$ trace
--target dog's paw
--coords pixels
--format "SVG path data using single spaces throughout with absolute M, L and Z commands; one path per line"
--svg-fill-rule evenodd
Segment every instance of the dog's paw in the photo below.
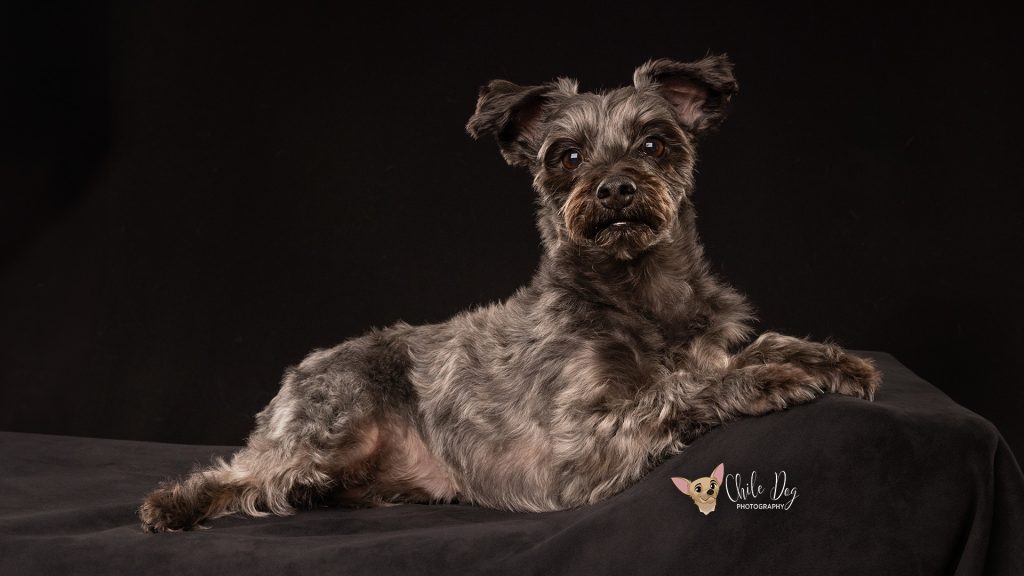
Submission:
M 142 522 L 142 528 L 145 532 L 154 533 L 173 531 L 190 530 L 196 528 L 201 517 L 193 511 L 183 507 L 176 496 L 173 489 L 161 487 L 148 495 L 139 509 L 139 517 Z
M 869 400 L 873 399 L 882 379 L 882 375 L 871 360 L 844 353 L 839 359 L 836 365 L 838 376 L 834 392 L 841 394 Z
M 149 533 L 156 533 L 180 530 L 181 526 L 176 526 L 174 519 L 158 506 L 147 500 L 143 503 L 138 512 L 139 517 L 142 522 L 142 530 Z

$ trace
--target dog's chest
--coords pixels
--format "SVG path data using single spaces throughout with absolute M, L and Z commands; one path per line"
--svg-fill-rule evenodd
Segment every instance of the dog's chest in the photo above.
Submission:
M 707 316 L 680 306 L 678 309 L 663 311 L 659 316 L 643 310 L 631 311 L 619 319 L 618 325 L 608 331 L 617 336 L 610 339 L 607 345 L 613 348 L 628 349 L 631 355 L 672 371 L 686 368 L 690 362 L 694 343 L 707 333 L 709 322 Z

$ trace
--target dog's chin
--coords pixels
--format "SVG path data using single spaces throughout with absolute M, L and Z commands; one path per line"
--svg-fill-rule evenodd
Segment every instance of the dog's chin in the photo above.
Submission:
M 607 251 L 619 260 L 631 260 L 648 249 L 654 244 L 658 236 L 657 228 L 650 222 L 639 219 L 622 219 L 603 222 L 594 227 L 591 238 L 594 246 L 600 249 Z

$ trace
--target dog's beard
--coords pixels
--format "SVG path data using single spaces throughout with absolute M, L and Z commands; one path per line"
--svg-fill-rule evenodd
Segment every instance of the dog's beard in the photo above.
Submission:
M 657 243 L 671 224 L 674 203 L 665 186 L 654 185 L 643 188 L 638 191 L 632 204 L 623 210 L 610 210 L 602 206 L 588 189 L 581 188 L 573 191 L 562 210 L 571 241 L 577 245 L 594 248 L 611 254 L 621 260 L 631 260 Z
M 644 251 L 656 242 L 658 235 L 659 228 L 658 224 L 652 222 L 643 214 L 634 214 L 624 213 L 600 219 L 592 228 L 593 232 L 589 237 L 593 246 L 613 253 L 620 259 L 632 259 L 636 253 Z
M 614 212 L 608 211 L 607 215 L 599 216 L 588 235 L 597 246 L 606 246 L 622 239 L 634 240 L 638 244 L 650 234 L 655 234 L 659 226 L 648 217 L 645 213 L 637 211 L 630 211 Z

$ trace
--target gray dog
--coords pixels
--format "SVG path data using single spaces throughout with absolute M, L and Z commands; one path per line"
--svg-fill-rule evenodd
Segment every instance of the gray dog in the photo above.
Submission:
M 289 514 L 295 507 L 328 499 L 349 506 L 373 506 L 399 502 L 462 502 L 515 511 L 551 511 L 595 503 L 620 492 L 709 428 L 736 418 L 766 414 L 832 392 L 871 399 L 881 378 L 871 363 L 833 346 L 767 332 L 748 345 L 751 315 L 744 298 L 710 272 L 697 236 L 692 202 L 696 138 L 721 123 L 737 87 L 728 58 L 716 55 L 693 63 L 655 60 L 636 69 L 632 86 L 601 93 L 578 93 L 576 83 L 566 79 L 529 87 L 496 79 L 483 88 L 466 130 L 474 137 L 493 134 L 508 164 L 527 167 L 533 175 L 544 254 L 535 278 L 506 302 L 464 312 L 445 323 L 425 326 L 394 325 L 313 353 L 285 373 L 279 393 L 258 416 L 247 446 L 230 459 L 156 488 L 139 510 L 145 530 L 154 532 L 194 528 L 203 520 L 229 514 Z

